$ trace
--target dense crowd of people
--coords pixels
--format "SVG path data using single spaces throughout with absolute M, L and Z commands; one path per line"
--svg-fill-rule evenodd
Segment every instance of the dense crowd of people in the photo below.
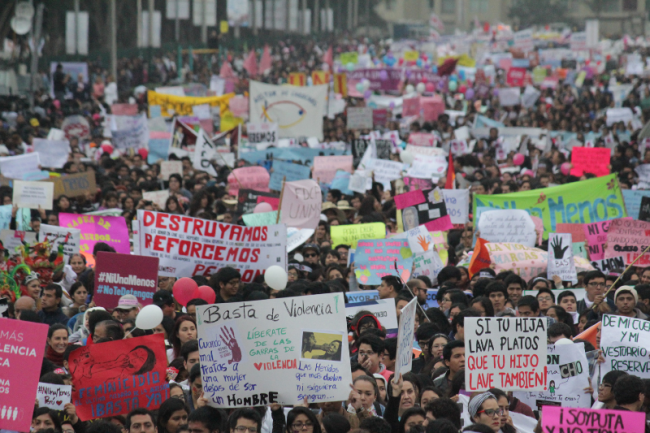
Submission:
M 349 319 L 352 382 L 348 400 L 285 407 L 277 404 L 226 411 L 212 407 L 203 393 L 197 332 L 196 306 L 207 304 L 203 299 L 191 299 L 184 308 L 175 301 L 172 289 L 177 278 L 160 276 L 153 302 L 162 309 L 165 318 L 152 332 L 135 328 L 135 319 L 141 307 L 133 295 L 123 295 L 112 312 L 93 302 L 95 275 L 84 254 L 72 255 L 68 266 L 45 285 L 34 271 L 21 282 L 22 296 L 9 300 L 6 315 L 11 319 L 49 324 L 40 383 L 72 384 L 68 356 L 81 347 L 157 333 L 164 334 L 169 366 L 169 396 L 155 412 L 139 407 L 126 415 L 80 421 L 71 402 L 61 411 L 36 406 L 32 419 L 32 432 L 53 433 L 166 433 L 267 432 L 388 433 L 517 432 L 512 413 L 538 419 L 540 413 L 500 388 L 473 394 L 465 391 L 464 319 L 471 317 L 548 317 L 548 344 L 564 339 L 583 342 L 586 353 L 597 349 L 590 341 L 575 337 L 600 322 L 605 313 L 647 320 L 650 314 L 650 268 L 632 267 L 605 274 L 596 270 L 579 272 L 577 285 L 543 273 L 527 281 L 512 271 L 496 272 L 488 267 L 470 275 L 466 262 L 473 248 L 473 223 L 447 231 L 445 246 L 449 261 L 433 281 L 423 276 L 403 282 L 396 276 L 384 276 L 379 287 L 360 284 L 348 257 L 352 245 L 332 244 L 331 226 L 383 222 L 389 234 L 401 231 L 394 197 L 407 189 L 398 179 L 390 187 L 375 181 L 368 193 L 348 195 L 331 188 L 323 199 L 321 220 L 311 238 L 289 254 L 288 283 L 283 291 L 267 287 L 262 276 L 251 283 L 243 283 L 239 271 L 225 267 L 209 277 L 192 276 L 199 286 L 209 285 L 216 293 L 216 304 L 376 289 L 380 299 L 394 299 L 397 317 L 406 304 L 417 297 L 415 349 L 412 371 L 395 379 L 394 369 L 398 338 L 389 338 L 377 317 L 364 310 Z M 105 101 L 107 85 L 116 82 L 119 102 L 136 102 L 143 113 L 147 108 L 146 92 L 137 90 L 138 85 L 198 82 L 205 84 L 220 65 L 215 62 L 212 71 L 197 57 L 194 73 L 184 66 L 180 78 L 172 54 L 158 56 L 151 66 L 136 60 L 123 60 L 118 79 L 90 63 L 88 83 L 57 70 L 52 75 L 54 97 L 43 91 L 33 112 L 12 100 L 0 98 L 0 157 L 31 153 L 34 138 L 45 138 L 51 128 L 59 128 L 66 117 L 78 113 L 92 126 L 86 138 L 70 137 L 70 157 L 59 175 L 94 172 L 98 191 L 78 197 L 58 196 L 51 211 L 32 210 L 29 229 L 38 233 L 40 224 L 59 225 L 59 213 L 83 213 L 118 208 L 128 223 L 136 218 L 138 209 L 152 210 L 244 225 L 235 197 L 227 191 L 229 167 L 219 167 L 216 177 L 194 168 L 190 157 L 181 157 L 183 171 L 163 181 L 159 161 L 149 161 L 136 151 L 119 155 L 105 152 L 104 121 L 111 108 Z M 639 188 L 638 165 L 650 163 L 642 129 L 650 114 L 650 84 L 647 78 L 622 74 L 618 69 L 590 72 L 580 88 L 562 79 L 556 88 L 544 88 L 534 107 L 500 107 L 498 89 L 505 87 L 506 72 L 498 67 L 496 78 L 485 97 L 466 102 L 462 93 L 444 90 L 446 109 L 465 111 L 459 118 L 442 113 L 436 121 L 413 122 L 402 133 L 390 157 L 397 162 L 411 132 L 430 132 L 439 137 L 439 146 L 447 146 L 459 127 L 473 125 L 479 115 L 508 127 L 530 127 L 575 134 L 578 147 L 592 140 L 593 146 L 612 148 L 611 169 L 622 189 Z M 456 172 L 455 187 L 469 188 L 471 195 L 512 193 L 583 181 L 596 176 L 587 173 L 578 178 L 562 171 L 572 152 L 558 133 L 546 150 L 522 139 L 526 154 L 523 164 L 514 164 L 515 151 L 499 155 L 499 128 L 492 126 L 488 137 L 476 137 L 467 154 L 454 157 L 446 175 Z M 650 412 L 650 380 L 614 370 L 583 392 L 597 395 L 593 402 L 595 408 Z M 289 73 L 320 70 L 329 45 L 289 40 L 272 49 L 273 68 L 260 80 L 276 84 L 287 83 Z M 616 104 L 609 87 L 615 84 L 634 84 L 620 106 L 634 108 L 637 121 L 608 123 L 604 111 Z M 359 135 L 346 129 L 346 114 L 342 113 L 324 121 L 324 142 L 350 142 Z M 390 47 L 387 43 L 350 40 L 335 43 L 334 53 L 361 50 L 380 60 Z M 237 94 L 247 90 L 250 78 L 242 64 L 247 53 L 226 55 L 238 77 Z M 170 189 L 164 208 L 142 198 L 145 192 Z M 400 131 L 401 115 L 389 116 L 381 131 Z M 1 205 L 12 205 L 12 186 L 0 186 Z M 109 245 L 99 242 L 91 253 L 115 252 Z M 363 106 L 365 99 L 348 97 L 347 106 Z M 435 307 L 427 297 L 430 288 L 437 288 Z M 586 289 L 585 299 L 578 300 L 574 288 Z M 448 176 L 437 179 L 437 185 L 444 189 Z M 459 408 L 460 396 L 468 396 L 469 403 Z M 536 290 L 536 296 L 524 295 L 523 290 Z M 236 167 L 252 165 L 241 158 Z M 548 246 L 545 240 L 537 246 L 546 252 Z M 470 425 L 462 419 L 463 410 L 468 414 Z M 16 208 L 9 228 L 15 228 Z

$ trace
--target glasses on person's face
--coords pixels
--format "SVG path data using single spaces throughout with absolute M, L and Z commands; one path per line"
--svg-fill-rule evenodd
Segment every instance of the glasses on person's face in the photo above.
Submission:
M 171 398 L 180 399 L 178 400 L 185 401 L 185 397 L 184 394 L 179 394 L 177 395 L 171 396 Z
M 308 253 L 303 256 L 306 258 L 315 257 L 319 256 L 315 253 Z
M 477 412 L 477 414 L 485 413 L 487 416 L 492 417 L 496 415 L 501 416 L 503 413 L 503 409 L 499 408 L 500 409 L 487 409 L 480 411 Z
M 359 351 L 358 355 L 362 357 L 371 356 L 375 354 L 375 352 L 373 351 L 369 351 L 365 352 L 363 351 Z
M 553 299 L 549 296 L 544 296 L 540 297 L 537 297 L 538 301 L 545 302 L 553 301 L 551 300 Z
M 588 285 L 591 287 L 604 287 L 607 285 L 603 282 L 590 282 Z
M 612 386 L 612 385 L 605 383 L 601 383 L 598 387 L 599 389 L 603 389 L 607 387 L 611 388 Z
M 234 430 L 240 433 L 250 432 L 251 433 L 256 433 L 257 431 L 257 427 L 250 427 L 242 426 L 238 426 L 234 428 Z
M 300 423 L 295 423 L 291 425 L 291 426 L 294 431 L 307 430 L 311 429 L 313 428 L 313 424 L 310 422 L 303 423 L 299 422 Z

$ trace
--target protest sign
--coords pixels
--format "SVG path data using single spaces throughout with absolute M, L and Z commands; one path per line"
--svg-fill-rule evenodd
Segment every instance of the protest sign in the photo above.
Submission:
M 547 389 L 547 318 L 529 318 L 517 317 L 513 318 L 469 317 L 465 319 L 465 348 L 466 352 L 465 373 L 466 391 L 481 392 L 493 388 L 498 388 L 504 391 L 538 391 Z
M 395 377 L 398 381 L 400 374 L 411 373 L 413 356 L 413 343 L 415 339 L 415 316 L 417 304 L 417 297 L 414 297 L 402 310 L 400 316 L 395 367 Z
M 14 182 L 12 203 L 20 208 L 52 210 L 53 206 L 53 193 L 54 185 L 49 182 L 37 182 L 21 181 L 18 180 Z
M 650 197 L 642 197 L 638 216 L 638 220 L 648 222 L 650 222 Z
M 345 52 L 340 54 L 340 62 L 344 65 L 346 66 L 351 63 L 351 64 L 356 65 L 358 62 L 358 52 Z
M 526 68 L 513 67 L 508 70 L 506 78 L 506 84 L 511 87 L 523 87 L 525 84 Z
M 238 203 L 237 212 L 241 214 L 253 213 L 255 206 L 260 202 L 260 198 L 264 199 L 263 201 L 269 202 L 272 206 L 274 210 L 277 210 L 279 203 L 279 194 L 248 189 L 240 189 L 238 192 L 238 197 L 237 199 Z
M 330 232 L 332 245 L 347 245 L 354 249 L 356 248 L 357 242 L 361 239 L 384 239 L 386 236 L 386 227 L 384 223 L 375 222 L 377 223 L 354 224 L 346 225 L 330 226 Z
M 74 388 L 72 400 L 80 420 L 85 421 L 93 419 L 126 414 L 136 408 L 157 409 L 169 396 L 169 386 L 166 380 L 167 359 L 163 334 L 152 335 L 109 342 L 82 347 L 72 352 L 69 358 L 70 371 Z
M 449 142 L 449 146 L 451 151 L 453 155 L 458 156 L 470 153 L 470 149 L 468 145 L 466 140 L 453 140 Z
M 136 116 L 138 112 L 138 104 L 133 104 L 122 103 L 118 104 L 111 104 L 111 114 L 115 115 L 126 116 Z
M 39 165 L 41 164 L 39 154 L 35 152 L 16 156 L 0 157 L 0 172 L 5 177 L 11 179 L 22 179 L 25 173 L 40 171 Z
M 405 231 L 409 230 L 423 224 L 430 231 L 444 231 L 453 228 L 450 217 L 448 215 L 443 195 L 439 188 L 435 188 L 430 190 L 416 190 L 408 193 L 397 195 L 395 198 L 396 207 L 402 211 L 402 218 Z
M 547 371 L 546 389 L 538 392 L 529 392 L 517 391 L 512 394 L 520 401 L 528 405 L 534 410 L 542 410 L 542 406 L 587 407 L 591 406 L 591 395 L 585 392 L 585 388 L 589 388 L 589 365 L 585 354 L 584 343 L 574 343 L 557 345 L 549 344 L 546 349 Z
M 508 88 L 498 88 L 498 95 L 499 101 L 501 106 L 514 106 L 520 104 L 520 87 L 512 87 Z
M 215 144 L 210 140 L 206 138 L 204 133 L 199 133 L 197 137 L 192 165 L 194 169 L 204 171 L 213 176 L 218 175 L 211 161 L 214 159 L 221 163 Z M 182 175 L 182 161 L 172 161 L 175 162 L 179 162 L 181 165 L 180 171 L 175 172 Z M 162 173 L 162 164 L 161 166 L 161 175 Z
M 281 205 L 281 222 L 286 224 L 291 227 L 312 229 L 316 229 L 320 220 L 322 200 L 321 190 L 318 183 L 310 179 L 300 180 L 301 181 L 286 182 L 284 188 Z
M 573 166 L 571 169 L 570 174 L 573 176 L 579 177 L 586 173 L 590 173 L 599 177 L 608 175 L 610 171 L 609 167 L 610 163 L 611 150 L 606 148 L 573 147 L 571 155 L 571 162 Z
M 385 188 L 390 189 L 390 182 L 394 180 L 401 179 L 402 173 L 403 163 L 396 161 L 392 161 L 373 158 L 369 158 L 365 169 L 373 171 L 375 183 L 376 181 L 385 185 Z
M 421 225 L 407 231 L 406 235 L 408 242 L 409 247 L 413 253 L 423 253 L 426 251 L 433 250 L 434 246 L 433 238 L 425 226 Z
M 272 211 L 270 212 L 266 212 L 247 214 L 242 215 L 243 222 L 246 226 L 253 227 L 266 226 L 275 224 L 277 220 L 278 211 Z
M 372 300 L 368 300 L 364 302 L 347 303 L 345 307 L 346 317 L 351 320 L 359 311 L 368 311 L 378 319 L 380 323 L 386 330 L 387 334 L 397 334 L 398 328 L 398 322 L 396 312 L 395 303 L 393 299 L 382 299 L 384 300 L 378 299 Z
M 479 206 L 484 206 L 502 209 L 521 209 L 526 210 L 532 215 L 540 217 L 544 221 L 545 239 L 549 232 L 556 232 L 555 224 L 560 223 L 589 223 L 625 217 L 626 213 L 619 185 L 614 175 L 602 177 L 555 187 L 507 194 L 489 195 L 474 195 L 473 206 L 474 213 Z
M 629 265 L 636 260 L 650 244 L 650 223 L 631 219 L 616 219 L 610 222 L 608 233 L 604 258 L 609 258 L 623 256 L 626 264 Z M 650 266 L 650 252 L 646 252 L 639 260 L 635 262 L 635 266 L 642 267 L 646 267 Z
M 238 189 L 243 188 L 267 192 L 269 191 L 270 176 L 268 172 L 264 167 L 258 166 L 253 166 L 249 167 L 243 167 L 235 169 L 228 175 L 228 190 L 230 195 L 238 195 Z
M 3 350 L 1 362 L 2 371 L 0 399 L 0 405 L 2 409 L 0 416 L 0 424 L 3 429 L 25 432 L 30 431 L 32 417 L 47 338 L 48 326 L 43 324 L 0 318 L 0 346 Z
M 116 149 L 120 150 L 145 148 L 149 140 L 149 134 L 147 116 L 143 112 L 140 116 L 111 116 L 111 128 L 112 142 Z
M 183 169 L 182 162 L 177 160 L 172 161 L 165 161 L 161 162 L 161 168 L 160 172 L 162 180 L 168 181 L 171 175 L 176 174 L 183 175 Z
M 68 197 L 77 197 L 85 195 L 88 193 L 95 194 L 96 192 L 96 185 L 95 174 L 92 170 L 87 172 L 63 176 L 50 179 L 49 181 L 54 183 L 54 199 L 64 195 Z
M 647 320 L 607 314 L 602 318 L 600 348 L 605 359 L 605 363 L 601 364 L 601 376 L 610 371 L 621 371 L 638 376 L 643 379 L 650 378 L 650 363 L 648 349 L 650 345 L 650 325 Z
M 573 256 L 572 241 L 571 234 L 565 233 L 550 233 L 548 244 L 548 278 L 550 279 L 556 275 L 560 277 L 562 281 L 570 281 L 576 285 L 578 281 Z
M 277 145 L 278 139 L 278 123 L 270 123 L 263 122 L 259 123 L 246 123 L 247 128 L 249 145 L 253 146 L 258 150 L 263 150 L 271 146 Z
M 47 407 L 54 410 L 63 411 L 66 404 L 71 402 L 72 392 L 72 385 L 57 385 L 39 382 L 37 390 L 37 396 L 39 407 Z
M 349 180 L 348 187 L 349 190 L 363 194 L 372 187 L 372 178 L 368 177 L 362 173 L 356 172 L 351 175 Z
M 358 290 L 360 291 L 348 292 L 345 294 L 348 299 L 348 305 L 353 304 L 362 304 L 371 302 L 379 300 L 379 295 L 377 290 Z
M 416 154 L 415 159 L 407 171 L 408 176 L 430 180 L 439 178 L 446 172 L 448 165 L 447 159 L 442 156 L 428 156 Z M 436 179 L 433 183 L 437 183 Z
M 351 130 L 358 129 L 372 129 L 373 125 L 373 111 L 372 107 L 349 107 L 347 110 L 347 129 Z
M 622 256 L 618 256 L 616 257 L 609 258 L 598 260 L 592 260 L 591 264 L 595 269 L 600 271 L 607 275 L 613 272 L 619 272 L 625 269 L 625 258 Z
M 304 165 L 291 163 L 286 161 L 274 160 L 273 163 L 272 172 L 270 176 L 270 180 L 269 189 L 281 192 L 283 179 L 287 182 L 297 181 L 305 179 L 309 179 L 311 172 L 310 168 Z
M 343 294 L 332 293 L 307 297 L 299 300 L 275 299 L 260 301 L 198 306 L 197 311 L 199 350 L 201 358 L 204 395 L 212 406 L 230 408 L 273 403 L 288 404 L 298 404 L 307 397 L 311 401 L 343 401 L 349 393 L 349 384 L 352 380 L 348 363 L 349 353 Z
M 414 253 L 413 263 L 414 263 L 412 278 L 417 278 L 420 276 L 425 276 L 429 278 L 435 286 L 437 283 L 437 276 L 444 266 L 444 264 L 438 252 L 434 250 L 429 250 L 419 253 Z
M 477 228 L 477 235 L 490 242 L 501 242 L 516 243 L 531 247 L 535 246 L 537 235 L 535 231 L 535 226 L 529 214 L 523 210 L 492 210 L 481 213 Z
M 373 126 L 376 127 L 380 128 L 385 126 L 388 119 L 388 110 L 384 108 L 385 109 L 373 109 L 372 114 L 372 118 Z
M 381 284 L 381 278 L 388 275 L 399 276 L 406 282 L 410 275 L 413 262 L 413 254 L 411 251 L 407 240 L 399 239 L 362 239 L 358 241 L 355 252 L 355 275 L 358 282 L 364 285 L 377 285 Z
M 36 240 L 36 233 L 29 231 L 14 230 L 2 229 L 0 232 L 0 240 L 3 246 L 11 255 L 19 253 L 19 248 L 23 247 L 25 242 L 31 244 L 37 243 Z
M 556 233 L 570 233 L 572 236 L 572 241 L 574 244 L 580 242 L 585 242 L 586 238 L 584 229 L 583 224 L 558 223 L 556 226 Z
M 347 172 L 342 170 L 338 170 L 335 175 L 328 187 L 327 184 L 321 183 L 322 192 L 326 194 L 328 190 L 334 189 L 338 189 L 344 194 L 352 196 L 353 192 L 350 190 L 348 188 L 350 182 L 351 174 Z
M 562 345 L 548 344 L 547 349 L 547 377 L 546 390 L 535 392 L 516 391 L 512 394 L 525 404 L 529 405 L 534 410 L 542 410 L 542 406 L 546 405 L 568 407 L 589 407 L 591 403 L 591 395 L 583 390 L 590 387 L 589 378 L 589 369 L 583 343 L 574 343 Z
M 271 264 L 286 268 L 286 228 L 284 224 L 260 227 L 247 227 L 172 214 L 138 210 L 138 221 L 140 222 L 139 243 L 142 255 L 159 258 L 159 274 L 163 276 L 178 276 L 211 275 L 226 265 L 240 270 L 242 282 L 250 282 L 257 276 L 262 274 Z
M 44 163 L 46 167 L 57 168 L 62 168 L 68 160 L 68 157 L 70 153 L 70 148 L 69 141 L 65 140 L 47 140 L 38 138 L 34 138 L 33 145 L 34 152 L 39 153 L 39 159 Z
M 121 296 L 128 294 L 134 295 L 142 307 L 151 304 L 153 295 L 157 289 L 158 265 L 158 258 L 104 252 L 100 252 L 96 255 L 95 278 L 95 290 L 93 299 L 96 304 L 110 310 L 116 307 Z
M 420 97 L 414 97 L 412 98 L 404 98 L 402 104 L 402 117 L 416 116 L 420 116 Z
M 229 93 L 222 96 L 195 97 L 191 96 L 181 96 L 166 94 L 149 90 L 147 93 L 149 106 L 159 105 L 162 117 L 171 117 L 172 115 L 187 116 L 193 115 L 193 106 L 207 104 L 213 107 L 219 106 L 220 112 L 225 113 L 229 106 L 228 101 L 235 96 L 234 93 Z
M 611 221 L 602 221 L 583 225 L 583 228 L 588 248 L 589 256 L 591 260 L 600 260 L 604 258 L 604 248 L 607 241 L 607 233 L 610 227 Z
M 80 230 L 80 240 L 81 238 L 80 252 L 92 253 L 94 246 L 97 242 L 103 242 L 114 248 L 119 253 L 126 254 L 130 254 L 130 249 L 129 232 L 124 217 L 118 216 L 106 216 L 84 215 L 65 213 L 59 213 L 59 219 L 60 227 L 75 228 Z
M 542 408 L 541 421 L 541 428 L 543 432 L 555 432 L 559 433 L 564 432 L 594 432 L 599 431 L 613 433 L 645 433 L 645 414 L 641 412 L 624 411 L 604 409 L 575 408 L 567 409 L 563 407 L 546 405 Z
M 352 140 L 351 148 L 353 157 L 353 166 L 356 167 L 358 166 L 368 147 L 370 146 L 371 142 L 369 139 L 365 139 L 359 138 L 361 139 L 356 139 Z
M 413 146 L 426 147 L 431 147 L 435 146 L 437 139 L 434 134 L 426 133 L 409 133 L 408 145 L 409 144 Z
M 166 202 L 169 197 L 169 190 L 164 190 L 162 191 L 151 191 L 143 192 L 142 198 L 146 201 L 149 201 L 157 205 L 159 210 L 164 210 L 166 206 Z
M 318 180 L 318 182 L 329 183 L 333 180 L 337 170 L 343 170 L 349 173 L 353 172 L 353 155 L 344 155 L 342 156 L 317 156 L 314 158 L 313 173 L 312 178 Z
M 442 190 L 448 214 L 449 214 L 452 224 L 466 224 L 469 220 L 469 190 L 465 189 L 456 189 L 452 190 L 444 189 Z
M 40 224 L 39 239 L 42 242 L 48 241 L 51 245 L 52 251 L 58 251 L 58 247 L 62 245 L 65 263 L 67 264 L 72 255 L 80 253 L 81 232 L 79 229 Z
M 314 234 L 315 230 L 313 229 L 299 229 L 288 227 L 287 230 L 287 252 L 291 252 L 300 246 L 308 240 Z
M 279 138 L 308 136 L 316 136 L 319 140 L 323 140 L 323 117 L 326 113 L 326 99 L 329 85 L 322 85 L 305 87 L 270 85 L 255 81 L 250 81 L 250 116 L 251 122 L 263 122 L 278 123 Z
M 650 197 L 650 191 L 636 190 L 625 189 L 621 191 L 625 202 L 625 207 L 627 211 L 627 216 L 634 217 L 639 215 L 641 201 L 643 197 Z
M 405 186 L 407 186 L 409 190 L 420 189 L 422 190 L 427 189 L 431 189 L 433 186 L 431 179 L 423 179 L 415 178 L 407 176 L 404 176 L 403 179 Z M 450 218 L 452 218 L 453 223 L 453 217 L 451 216 L 451 212 L 449 208 L 449 204 L 446 199 L 446 203 L 448 208 L 448 212 L 450 212 Z
M 61 129 L 65 132 L 65 136 L 69 139 L 74 137 L 84 139 L 90 138 L 91 129 L 87 119 L 81 115 L 72 115 L 66 117 L 61 125 Z

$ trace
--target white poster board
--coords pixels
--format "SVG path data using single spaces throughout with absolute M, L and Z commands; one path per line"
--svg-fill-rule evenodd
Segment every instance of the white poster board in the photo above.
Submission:
M 415 329 L 415 316 L 417 304 L 417 297 L 415 297 L 402 309 L 399 323 L 397 349 L 395 367 L 395 377 L 398 381 L 400 375 L 411 371 L 412 367 L 413 353 L 413 348 Z
M 442 190 L 445 201 L 447 212 L 450 217 L 452 224 L 466 224 L 469 220 L 469 189 L 444 189 Z
M 63 245 L 64 260 L 67 265 L 71 256 L 80 252 L 80 240 L 81 232 L 79 229 L 40 224 L 39 239 L 43 243 L 46 239 L 52 246 L 52 251 L 57 251 L 60 245 Z
M 57 168 L 63 168 L 68 159 L 71 150 L 68 140 L 48 140 L 36 138 L 33 141 L 34 152 L 38 152 L 40 160 L 44 161 L 46 167 Z
M 650 378 L 650 371 L 647 367 L 648 363 L 648 349 L 650 345 L 650 328 L 647 320 L 611 315 L 603 315 L 601 333 L 601 348 L 605 361 L 601 366 L 601 377 L 610 371 L 617 370 L 632 374 L 644 379 Z
M 277 146 L 279 136 L 278 133 L 278 123 L 246 123 L 249 145 L 254 146 L 259 150 L 264 150 L 271 146 Z
M 343 294 L 333 293 L 299 298 L 291 298 L 197 306 L 198 339 L 201 358 L 204 397 L 208 399 L 210 406 L 227 408 L 256 406 L 273 403 L 292 405 L 300 404 L 307 396 L 311 402 L 345 401 L 350 393 L 349 385 L 352 381 L 347 340 L 347 329 Z
M 24 155 L 5 157 L 0 158 L 0 173 L 5 177 L 12 179 L 21 179 L 25 173 L 40 171 L 40 159 L 38 153 L 29 153 Z
M 572 242 L 572 237 L 571 233 L 550 233 L 548 241 L 548 278 L 550 279 L 557 274 L 563 281 L 570 281 L 575 284 L 578 282 L 573 255 Z
M 507 210 L 494 210 L 482 212 L 479 219 L 476 233 L 480 233 L 480 237 L 490 242 L 503 242 L 518 243 L 530 247 L 534 247 L 537 237 L 535 229 L 535 225 L 530 216 L 525 210 L 509 209 Z
M 393 299 L 378 299 L 380 300 L 371 301 L 361 304 L 346 304 L 346 317 L 351 319 L 360 311 L 368 311 L 374 315 L 379 321 L 381 325 L 385 328 L 387 333 L 397 333 L 398 327 L 398 322 L 396 314 L 395 303 Z
M 543 317 L 531 318 L 517 317 L 513 318 L 469 317 L 465 319 L 465 389 L 469 392 L 482 392 L 492 388 L 498 388 L 504 391 L 543 391 L 547 386 L 546 380 L 547 370 L 547 319 Z
M 16 180 L 14 183 L 12 203 L 20 208 L 38 209 L 39 207 L 44 210 L 53 210 L 53 197 L 54 183 L 50 182 L 43 182 L 21 181 Z
M 156 191 L 144 192 L 142 198 L 146 201 L 150 201 L 156 204 L 159 210 L 164 211 L 167 199 L 169 198 L 169 190 Z
M 57 385 L 39 382 L 37 390 L 37 399 L 40 407 L 47 407 L 54 410 L 60 411 L 64 410 L 64 405 L 71 402 L 72 385 Z
M 161 176 L 163 180 L 168 181 L 172 174 L 178 174 L 182 176 L 183 172 L 182 161 L 165 161 L 161 162 Z
M 349 107 L 347 110 L 347 129 L 373 129 L 373 111 L 372 107 Z

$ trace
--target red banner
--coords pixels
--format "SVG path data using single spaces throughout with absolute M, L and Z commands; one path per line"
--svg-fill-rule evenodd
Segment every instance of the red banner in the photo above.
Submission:
M 80 348 L 71 353 L 69 359 L 69 368 L 72 376 L 73 388 L 72 402 L 76 408 L 78 417 L 83 421 L 92 419 L 126 414 L 136 408 L 157 409 L 161 403 L 169 398 L 169 386 L 166 380 L 167 360 L 163 333 L 154 335 L 90 345 Z
M 526 70 L 527 69 L 523 68 L 511 67 L 507 74 L 507 80 L 506 82 L 508 86 L 513 87 L 523 87 L 525 84 Z

